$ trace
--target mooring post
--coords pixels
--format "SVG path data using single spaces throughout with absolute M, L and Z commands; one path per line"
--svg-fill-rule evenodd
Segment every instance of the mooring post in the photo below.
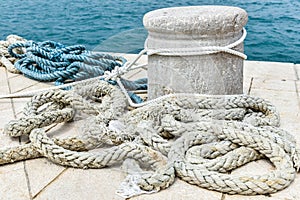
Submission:
M 228 94 L 243 94 L 243 57 L 224 50 L 225 47 L 238 41 L 245 35 L 243 28 L 247 22 L 248 18 L 246 11 L 238 7 L 218 6 L 191 6 L 189 7 L 179 7 L 167 8 L 151 11 L 144 16 L 143 23 L 149 34 L 144 46 L 148 51 L 148 98 L 153 99 L 159 96 L 171 93 L 195 93 L 219 95 Z M 236 46 L 227 48 L 243 55 L 244 47 L 242 42 Z

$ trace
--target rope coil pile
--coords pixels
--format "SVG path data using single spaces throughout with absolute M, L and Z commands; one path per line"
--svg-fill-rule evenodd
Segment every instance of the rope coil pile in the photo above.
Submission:
M 83 45 L 66 46 L 60 43 L 52 41 L 36 42 L 32 41 L 28 41 L 18 36 L 12 35 L 7 37 L 7 41 L 1 41 L 5 49 L 1 49 L 1 63 L 11 72 L 24 74 L 25 76 L 39 81 L 48 82 L 55 81 L 55 85 L 58 86 L 66 85 L 66 87 L 59 87 L 63 89 L 70 89 L 71 84 L 66 82 L 77 81 L 83 81 L 91 78 L 104 79 L 115 86 L 117 83 L 114 79 L 114 77 L 118 77 L 128 72 L 130 67 L 126 59 L 121 56 L 114 56 L 109 54 L 87 51 Z M 121 81 L 130 98 L 136 103 L 140 103 L 144 100 L 131 91 L 138 90 L 147 90 L 147 78 L 143 78 L 133 81 L 122 78 Z M 7 98 L 12 97 L 11 95 L 1 95 L 0 98 Z M 10 61 L 14 61 L 14 67 L 12 64 Z M 5 58 L 9 56 L 9 60 Z
M 279 115 L 274 106 L 263 99 L 246 95 L 229 95 L 169 94 L 147 102 L 136 104 L 131 101 L 132 94 L 127 90 L 146 89 L 147 84 L 146 79 L 131 82 L 119 77 L 130 70 L 134 69 L 133 65 L 143 53 L 166 54 L 169 50 L 161 50 L 154 52 L 144 49 L 131 64 L 119 57 L 107 56 L 103 54 L 87 53 L 82 46 L 67 47 L 55 42 L 34 43 L 30 41 L 10 45 L 7 49 L 12 56 L 21 59 L 15 63 L 16 68 L 29 77 L 43 81 L 55 81 L 59 86 L 69 80 L 87 79 L 88 74 L 99 77 L 73 84 L 71 90 L 47 90 L 33 96 L 24 109 L 24 116 L 19 119 L 10 121 L 4 128 L 4 133 L 12 137 L 27 136 L 30 142 L 19 146 L 0 149 L 0 165 L 41 157 L 45 157 L 57 164 L 79 168 L 100 168 L 130 162 L 134 168 L 122 184 L 118 194 L 127 197 L 154 192 L 170 187 L 175 180 L 176 176 L 191 184 L 223 193 L 248 195 L 269 194 L 282 190 L 292 183 L 300 166 L 299 154 L 294 137 L 287 132 L 279 128 L 280 122 Z M 45 130 L 49 125 L 70 122 L 82 114 L 89 115 L 82 130 L 84 134 L 67 138 L 49 137 Z M 233 170 L 250 162 L 262 158 L 269 159 L 276 169 L 265 174 L 249 176 L 228 174 Z M 227 50 L 242 41 L 240 40 L 223 48 L 203 48 L 200 54 L 224 51 L 241 57 L 245 55 Z M 179 54 L 186 50 L 177 49 Z M 26 51 L 17 52 L 21 47 Z M 89 64 L 92 66 L 82 66 L 82 63 Z M 187 55 L 196 53 L 192 50 Z M 89 151 L 98 148 L 97 152 Z M 152 171 L 146 171 L 149 167 Z M 5 98 L 13 96 L 2 96 Z
M 135 181 L 127 183 L 128 187 L 138 186 L 142 191 L 128 193 L 126 197 L 138 195 L 146 191 L 157 191 L 169 187 L 174 181 L 176 176 L 190 183 L 208 189 L 231 194 L 242 194 L 249 195 L 274 193 L 287 187 L 294 179 L 299 166 L 299 152 L 294 138 L 287 132 L 278 128 L 279 124 L 279 116 L 274 106 L 268 102 L 260 98 L 244 95 L 214 96 L 195 94 L 174 94 L 133 110 L 128 107 L 128 103 L 125 95 L 119 88 L 104 81 L 99 81 L 82 84 L 69 91 L 57 90 L 48 91 L 34 96 L 25 108 L 24 117 L 17 120 L 13 120 L 5 126 L 5 133 L 10 136 L 28 135 L 30 143 L 14 148 L 8 148 L 0 150 L 0 163 L 4 164 L 43 156 L 60 165 L 82 168 L 100 168 L 122 163 L 126 159 L 130 158 L 135 160 L 143 166 L 148 165 L 154 171 L 141 173 L 138 179 L 126 179 Z M 43 128 L 51 124 L 70 121 L 79 113 L 86 113 L 92 115 L 86 121 L 82 136 L 68 138 L 50 138 Z M 251 161 L 256 160 L 263 157 L 269 159 L 276 168 L 267 174 L 256 176 L 239 176 L 226 173 Z M 87 151 L 96 148 L 101 148 L 97 153 Z
M 15 63 L 15 67 L 28 77 L 40 81 L 55 81 L 55 85 L 61 85 L 70 80 L 81 80 L 102 75 L 103 75 L 105 71 L 111 71 L 115 69 L 115 67 L 121 67 L 126 61 L 123 57 L 100 53 L 86 51 L 84 46 L 80 45 L 69 46 L 67 47 L 60 43 L 49 41 L 41 42 L 37 43 L 32 41 L 11 44 L 8 48 L 9 54 L 14 57 L 20 59 Z M 21 54 L 13 51 L 19 48 L 24 48 L 27 50 Z

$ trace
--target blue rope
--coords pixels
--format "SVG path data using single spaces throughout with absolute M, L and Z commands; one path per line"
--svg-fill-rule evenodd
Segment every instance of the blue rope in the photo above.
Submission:
M 26 76 L 33 79 L 41 81 L 55 81 L 55 85 L 62 85 L 65 81 L 70 80 L 75 81 L 103 75 L 105 71 L 112 71 L 116 66 L 121 67 L 126 61 L 123 57 L 86 51 L 84 46 L 80 45 L 69 46 L 67 47 L 59 43 L 51 41 L 47 41 L 38 43 L 30 41 L 25 43 L 16 43 L 9 46 L 8 51 L 11 56 L 21 59 L 15 63 L 15 67 Z M 26 53 L 22 54 L 16 54 L 13 50 L 21 47 L 26 48 Z
M 36 42 L 31 41 L 24 43 L 23 42 L 11 44 L 8 48 L 8 53 L 12 56 L 19 59 L 15 64 L 16 68 L 23 73 L 26 77 L 40 81 L 48 81 L 46 82 L 54 81 L 56 85 L 62 85 L 68 81 L 84 80 L 85 79 L 104 75 L 104 71 L 111 71 L 116 67 L 122 67 L 127 62 L 125 58 L 102 53 L 87 51 L 83 45 L 66 46 L 60 43 L 52 41 Z M 132 81 L 121 79 L 122 82 L 127 90 L 136 90 L 147 89 L 147 79 L 143 80 Z M 129 95 L 135 103 L 141 103 L 142 99 L 130 91 Z M 26 50 L 24 54 L 15 53 L 14 48 L 25 48 Z M 113 81 L 108 81 L 113 84 L 117 84 Z

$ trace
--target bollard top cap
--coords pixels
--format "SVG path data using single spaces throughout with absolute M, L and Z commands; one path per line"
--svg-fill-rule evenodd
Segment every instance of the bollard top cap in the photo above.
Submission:
M 150 32 L 173 33 L 193 34 L 210 35 L 220 35 L 232 32 L 236 32 L 241 31 L 246 24 L 248 19 L 247 11 L 237 7 L 223 6 L 188 6 L 186 7 L 177 7 L 165 8 L 156 10 L 146 13 L 143 19 L 143 23 L 146 29 Z

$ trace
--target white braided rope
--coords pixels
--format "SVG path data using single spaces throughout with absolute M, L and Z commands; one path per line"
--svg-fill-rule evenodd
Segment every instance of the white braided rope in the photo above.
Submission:
M 236 50 L 232 49 L 240 44 L 245 40 L 247 33 L 246 29 L 244 27 L 242 33 L 242 35 L 240 39 L 233 43 L 225 46 L 224 47 L 220 46 L 195 47 L 191 48 L 192 47 L 186 48 L 168 48 L 152 49 L 147 46 L 147 40 L 146 40 L 144 49 L 148 50 L 147 51 L 147 55 L 151 55 L 158 54 L 156 55 L 175 56 L 186 56 L 205 55 L 214 54 L 216 53 L 223 52 L 237 56 L 242 58 L 243 59 L 247 59 L 247 56 L 243 53 Z
M 44 156 L 56 163 L 61 165 L 84 168 L 100 168 L 120 163 L 128 158 L 132 158 L 143 164 L 149 164 L 154 172 L 150 173 L 146 172 L 134 178 L 128 178 L 126 187 L 134 184 L 132 190 L 118 190 L 128 197 L 151 191 L 157 191 L 169 187 L 175 180 L 175 173 L 186 181 L 209 189 L 232 194 L 261 194 L 272 193 L 284 189 L 294 180 L 296 171 L 299 166 L 299 153 L 296 147 L 295 139 L 283 130 L 276 128 L 279 124 L 279 116 L 274 106 L 261 98 L 244 95 L 233 95 L 225 96 L 181 94 L 170 95 L 142 107 L 129 111 L 127 107 L 126 98 L 118 87 L 113 86 L 104 81 L 99 81 L 92 84 L 82 85 L 71 91 L 56 90 L 45 92 L 33 97 L 24 112 L 25 117 L 17 120 L 13 120 L 5 126 L 5 133 L 11 136 L 29 135 L 31 143 L 14 148 L 0 149 L 0 164 L 4 164 Z M 63 139 L 49 138 L 41 128 L 54 123 L 70 121 L 77 112 L 89 113 L 94 117 L 86 123 L 83 136 Z M 276 171 L 260 177 L 254 176 L 244 177 L 221 174 L 253 160 L 260 159 L 262 154 L 266 156 L 276 165 Z M 106 144 L 113 147 L 102 149 L 99 153 L 87 152 L 78 152 L 101 147 Z M 84 99 L 94 99 L 101 98 L 101 105 L 95 105 Z M 198 153 L 191 148 L 199 144 L 208 145 L 199 147 L 205 150 Z M 186 155 L 195 155 L 202 159 L 189 159 L 184 156 L 185 152 L 190 152 Z M 205 153 L 208 146 L 217 147 L 211 152 Z M 44 111 L 39 111 L 40 107 L 52 103 Z M 208 162 L 204 159 L 208 158 L 214 159 Z

